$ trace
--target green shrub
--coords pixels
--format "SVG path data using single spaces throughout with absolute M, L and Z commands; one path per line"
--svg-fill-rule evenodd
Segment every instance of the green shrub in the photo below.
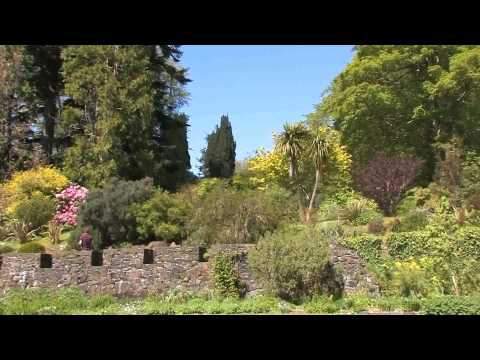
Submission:
M 402 260 L 427 255 L 435 255 L 433 254 L 429 254 L 429 250 L 433 247 L 430 246 L 431 234 L 426 231 L 415 231 L 413 232 L 391 233 L 387 239 L 389 255 L 396 259 Z
M 356 313 L 367 311 L 372 307 L 374 303 L 374 299 L 371 298 L 364 294 L 360 293 L 356 293 L 352 294 L 348 294 L 345 298 L 342 299 L 341 304 L 342 309 Z
M 369 263 L 375 263 L 381 260 L 382 256 L 382 238 L 378 236 L 369 235 L 369 234 L 362 235 L 353 237 L 347 237 L 340 240 L 341 244 L 356 251 L 357 255 L 365 261 Z
M 137 204 L 132 207 L 132 213 L 134 215 L 137 225 L 136 229 L 138 233 L 140 241 L 144 242 L 157 241 L 156 240 L 180 243 L 186 237 L 186 224 L 187 204 L 175 195 L 162 191 L 157 191 L 153 197 L 142 204 Z
M 371 234 L 377 234 L 375 235 L 383 234 L 385 231 L 385 227 L 383 223 L 383 219 L 381 218 L 377 218 L 370 220 L 368 223 L 368 232 Z
M 307 313 L 318 314 L 331 314 L 339 312 L 341 308 L 338 303 L 332 297 L 322 296 L 317 296 L 310 301 L 304 304 L 303 308 Z
M 8 245 L 5 245 L 1 244 L 0 247 L 0 254 L 1 254 L 12 252 L 16 250 L 12 247 Z
M 214 282 L 214 289 L 217 295 L 221 297 L 226 297 L 237 298 L 243 295 L 241 291 L 242 287 L 238 276 L 235 271 L 234 266 L 234 262 L 233 257 L 225 254 L 217 254 L 214 258 L 213 274 Z
M 277 188 L 263 191 L 248 190 L 239 192 L 229 189 L 213 190 L 201 198 L 195 199 L 188 217 L 188 237 L 187 242 L 190 244 L 209 245 L 217 243 L 254 243 L 268 231 L 274 231 L 281 223 L 290 219 L 295 203 L 291 201 L 291 194 L 284 190 Z
M 424 211 L 415 210 L 408 213 L 400 218 L 400 222 L 393 227 L 391 231 L 400 232 L 405 232 L 421 230 L 428 224 L 428 217 Z
M 438 297 L 427 298 L 422 301 L 422 310 L 425 314 L 434 315 L 480 315 L 480 298 L 477 296 L 473 297 L 441 296 Z
M 467 206 L 476 210 L 480 210 L 480 193 L 479 193 L 471 195 L 467 200 L 466 203 Z
M 396 261 L 392 279 L 392 286 L 397 294 L 406 297 L 414 295 L 415 296 L 419 295 L 422 296 L 428 295 L 431 290 L 430 282 L 427 274 L 424 268 L 422 268 L 418 262 L 414 260 L 410 261 L 402 262 L 397 262 Z
M 455 234 L 455 238 L 457 239 L 457 243 L 460 248 L 465 256 L 469 256 L 476 259 L 476 260 L 480 260 L 480 227 L 476 226 L 467 226 L 459 229 Z
M 38 243 L 34 242 L 31 242 L 27 243 L 18 248 L 18 252 L 21 253 L 42 253 L 46 250 L 44 246 Z
M 341 209 L 342 209 L 341 205 L 331 201 L 326 201 L 322 202 L 318 210 L 317 209 L 316 218 L 320 221 L 332 221 L 337 220 L 340 218 L 341 214 Z
M 86 203 L 82 205 L 79 215 L 79 228 L 87 226 L 99 233 L 99 237 L 98 241 L 93 241 L 96 246 L 102 248 L 115 244 L 124 242 L 135 243 L 139 241 L 137 230 L 137 225 L 135 216 L 132 212 L 132 206 L 136 204 L 142 204 L 152 197 L 154 193 L 154 188 L 152 179 L 147 178 L 137 181 L 125 181 L 113 178 L 101 188 L 91 190 L 87 196 Z
M 82 235 L 82 230 L 81 228 L 77 226 L 68 233 L 67 244 L 67 248 L 71 250 L 80 250 L 79 240 L 81 233 Z
M 21 221 L 27 224 L 31 224 L 32 228 L 35 229 L 47 224 L 50 219 L 52 219 L 55 212 L 56 207 L 55 200 L 49 197 L 39 194 L 41 195 L 35 195 L 18 203 L 14 211 L 14 216 Z
M 260 296 L 249 298 L 243 300 L 230 298 L 221 299 L 217 298 L 209 299 L 196 296 L 197 297 L 182 298 L 148 297 L 143 301 L 139 313 L 151 315 L 172 315 L 201 314 L 251 314 L 276 313 L 289 310 L 287 308 L 281 309 L 279 305 L 278 299 L 264 296 Z
M 462 194 L 464 198 L 468 198 L 475 194 L 480 194 L 480 154 L 472 151 L 468 151 L 464 160 L 461 167 L 461 188 Z
M 335 272 L 328 263 L 329 253 L 328 240 L 312 228 L 300 226 L 291 226 L 266 235 L 259 242 L 256 248 L 249 253 L 249 263 L 254 275 L 265 288 L 281 298 L 296 301 L 306 297 L 324 293 L 332 293 L 338 296 L 341 286 Z
M 365 198 L 361 196 L 357 196 L 350 199 L 337 210 L 337 216 L 341 219 L 355 226 L 364 225 L 368 224 L 370 220 L 382 217 L 382 214 L 378 211 L 378 207 L 374 201 Z

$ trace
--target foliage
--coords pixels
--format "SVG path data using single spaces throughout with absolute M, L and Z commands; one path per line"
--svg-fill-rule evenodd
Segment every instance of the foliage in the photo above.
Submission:
M 12 247 L 8 245 L 0 244 L 0 254 L 1 254 L 12 252 L 16 250 Z
M 461 188 L 462 194 L 464 199 L 470 199 L 470 201 L 476 197 L 480 197 L 480 156 L 478 153 L 471 151 L 467 151 L 465 158 L 462 164 L 460 172 L 461 180 Z M 479 210 L 480 208 L 480 200 L 472 203 L 478 204 L 476 208 Z
M 44 246 L 36 242 L 29 242 L 19 247 L 17 251 L 20 253 L 42 253 L 46 250 Z
M 324 296 L 315 296 L 309 301 L 304 304 L 304 308 L 307 313 L 318 314 L 331 314 L 339 312 L 341 308 L 339 301 L 335 301 L 332 297 Z
M 395 262 L 392 280 L 392 285 L 398 293 L 399 295 L 408 297 L 409 296 L 419 296 L 426 295 L 432 290 L 429 281 L 428 276 L 424 268 L 422 268 L 414 259 L 409 261 L 401 262 Z
M 190 163 L 186 137 L 187 117 L 175 111 L 185 102 L 186 94 L 182 87 L 187 81 L 184 70 L 178 64 L 181 53 L 177 46 L 160 45 L 82 45 L 80 46 L 67 46 L 62 53 L 65 90 L 71 100 L 62 113 L 60 124 L 64 132 L 73 135 L 73 144 L 67 149 L 64 159 L 64 170 L 73 181 L 91 187 L 100 186 L 113 176 L 128 180 L 136 180 L 146 177 L 154 178 L 154 182 L 174 189 L 177 185 L 185 180 Z
M 422 312 L 429 315 L 480 315 L 480 300 L 477 296 L 461 297 L 449 295 L 450 296 L 440 296 L 424 299 L 422 303 Z
M 228 178 L 232 177 L 235 171 L 235 154 L 236 144 L 232 132 L 232 128 L 228 116 L 223 115 L 221 118 L 220 125 L 216 127 L 215 131 L 207 136 L 207 145 L 206 149 L 202 150 L 201 164 L 201 170 L 205 177 L 213 177 Z
M 117 300 L 113 297 L 108 295 L 97 295 L 87 296 L 80 290 L 73 288 L 68 288 L 54 291 L 43 289 L 34 289 L 12 290 L 0 299 L 0 314 L 11 315 L 62 315 L 81 314 L 87 311 L 94 312 L 98 314 L 120 313 L 120 307 Z
M 25 45 L 23 49 L 23 59 L 25 82 L 26 103 L 33 118 L 34 117 L 42 116 L 42 121 L 38 121 L 36 125 L 40 128 L 39 134 L 36 134 L 46 156 L 47 163 L 52 163 L 56 160 L 60 159 L 64 149 L 64 146 L 59 146 L 66 138 L 58 132 L 58 116 L 63 88 L 64 83 L 61 71 L 62 63 L 61 53 L 64 47 L 61 45 Z M 56 149 L 56 155 L 52 154 Z
M 51 240 L 52 244 L 56 244 L 60 242 L 60 238 L 62 230 L 62 227 L 58 222 L 54 221 L 49 221 L 48 224 L 48 231 L 47 229 L 49 239 Z
M 355 176 L 355 182 L 361 191 L 366 195 L 374 199 L 387 216 L 393 214 L 403 194 L 413 183 L 417 175 L 417 171 L 420 167 L 422 163 L 421 161 L 411 157 L 388 157 L 383 153 L 378 153 L 373 159 L 369 161 L 365 168 L 357 172 Z
M 16 207 L 24 201 L 36 195 L 42 195 L 47 197 L 51 197 L 56 193 L 68 185 L 68 179 L 58 171 L 50 167 L 38 167 L 33 169 L 14 173 L 11 179 L 4 186 L 3 191 L 5 192 L 7 199 L 7 213 L 12 214 L 15 212 Z
M 267 151 L 261 148 L 256 151 L 256 155 L 248 160 L 248 168 L 252 175 L 250 179 L 254 187 L 263 190 L 272 184 L 276 184 L 286 188 L 291 185 L 291 181 L 288 176 L 289 167 L 286 159 L 279 151 Z
M 428 219 L 427 215 L 425 211 L 417 210 L 413 210 L 400 218 L 399 223 L 395 225 L 392 229 L 392 231 L 399 232 L 405 232 L 421 230 L 428 224 Z
M 47 224 L 49 220 L 53 217 L 55 210 L 55 200 L 50 197 L 40 194 L 36 194 L 29 198 L 24 200 L 17 204 L 14 210 L 13 216 L 17 219 L 26 224 L 29 224 L 33 229 L 37 229 L 42 226 Z
M 135 218 L 136 225 L 136 231 L 138 232 L 139 240 L 144 243 L 157 240 L 180 243 L 185 238 L 187 206 L 183 200 L 177 196 L 163 191 L 156 191 L 152 198 L 141 204 L 132 205 L 131 212 Z
M 370 220 L 368 223 L 368 232 L 371 234 L 378 234 L 376 235 L 383 234 L 385 231 L 385 227 L 382 218 L 377 218 Z
M 83 231 L 81 230 L 83 229 L 78 226 L 68 232 L 68 236 L 66 241 L 67 243 L 67 249 L 72 250 L 80 250 L 79 239 Z
M 377 206 L 373 202 L 363 198 L 353 199 L 341 207 L 339 214 L 340 218 L 354 225 L 366 225 L 370 220 L 381 217 L 377 210 Z
M 256 248 L 249 253 L 249 264 L 258 281 L 267 289 L 282 298 L 297 301 L 305 297 L 323 293 L 334 292 L 337 285 L 334 270 L 329 266 L 328 259 L 329 250 L 328 240 L 309 227 L 291 226 L 266 235 L 259 242 Z
M 214 284 L 214 290 L 220 297 L 224 297 L 237 298 L 241 296 L 241 286 L 239 277 L 234 268 L 234 260 L 232 256 L 221 254 L 217 254 L 214 258 L 213 270 Z
M 54 220 L 60 224 L 65 224 L 71 227 L 75 227 L 77 224 L 77 217 L 80 206 L 84 203 L 88 193 L 87 189 L 79 185 L 71 185 L 65 189 L 61 192 L 56 194 L 55 197 L 58 200 L 57 211 L 55 215 Z
M 290 193 L 278 187 L 273 187 L 269 190 L 263 192 L 250 190 L 242 191 L 235 191 L 231 189 L 225 189 L 222 184 L 220 187 L 194 200 L 188 215 L 188 244 L 203 244 L 208 245 L 216 243 L 254 243 L 264 234 L 275 229 L 284 221 L 291 219 L 293 211 L 290 200 Z
M 199 198 L 203 198 L 210 193 L 215 190 L 219 190 L 221 189 L 225 190 L 228 188 L 229 184 L 228 180 L 219 178 L 205 178 L 201 180 L 200 180 L 197 187 L 196 188 L 196 194 Z
M 349 294 L 342 298 L 335 300 L 330 297 L 316 297 L 303 305 L 303 306 L 307 313 L 317 313 L 321 314 L 340 313 L 358 313 L 367 312 L 372 313 L 380 311 L 386 311 L 390 312 L 395 311 L 417 311 L 421 310 L 422 302 L 422 298 L 412 297 L 384 296 L 380 297 L 370 297 L 361 293 L 352 293 L 354 294 Z
M 393 259 L 405 260 L 413 257 L 417 257 L 429 255 L 442 255 L 447 247 L 449 246 L 444 240 L 442 245 L 441 239 L 432 238 L 431 233 L 424 230 L 416 231 L 398 233 L 392 233 L 387 236 L 386 243 L 387 241 L 389 254 Z
M 461 228 L 455 233 L 455 237 L 458 243 L 458 245 L 461 249 L 463 254 L 462 255 L 466 257 L 471 257 L 477 260 L 480 260 L 480 227 L 476 226 L 466 226 Z
M 277 298 L 263 296 L 253 297 L 241 300 L 232 298 L 218 299 L 220 298 L 208 299 L 197 297 L 192 297 L 185 299 L 171 298 L 163 299 L 165 298 L 150 297 L 144 300 L 139 313 L 151 315 L 176 315 L 199 314 L 254 314 L 279 313 L 289 310 L 286 308 L 282 308 Z
M 135 243 L 138 239 L 137 225 L 135 216 L 132 212 L 132 206 L 138 204 L 142 204 L 152 197 L 154 193 L 153 180 L 148 178 L 137 181 L 125 181 L 114 178 L 109 180 L 102 188 L 91 190 L 87 197 L 86 203 L 81 207 L 79 215 L 79 227 L 89 226 L 94 231 L 98 231 L 100 235 L 100 242 L 99 246 L 103 248 L 118 243 L 126 242 Z
M 382 260 L 382 246 L 383 242 L 381 237 L 368 234 L 364 235 L 350 237 L 346 237 L 339 240 L 341 244 L 356 251 L 357 255 L 368 263 L 376 263 Z
M 25 91 L 25 67 L 22 61 L 25 45 L 0 45 L 0 158 L 0 178 L 2 181 L 10 178 L 13 172 L 30 169 L 43 163 L 43 154 L 32 125 L 36 122 L 35 117 L 30 116 L 26 102 Z
M 35 232 L 34 228 L 33 231 L 31 225 L 17 220 L 12 221 L 13 237 L 21 244 L 25 243 L 30 240 L 33 236 Z
M 478 72 L 480 48 L 476 46 L 448 45 L 363 45 L 355 47 L 355 54 L 353 60 L 334 80 L 328 94 L 317 107 L 316 113 L 327 116 L 341 132 L 343 142 L 353 156 L 353 161 L 360 165 L 365 164 L 377 151 L 384 151 L 389 154 L 405 153 L 419 158 L 425 161 L 424 174 L 420 177 L 430 182 L 435 165 L 434 146 L 437 142 L 446 143 L 455 136 L 462 138 L 466 146 L 471 147 L 478 146 L 478 127 L 476 121 L 478 110 L 477 104 L 479 93 L 478 78 L 474 75 Z
M 396 215 L 404 215 L 413 211 L 418 208 L 423 209 L 430 211 L 434 211 L 438 209 L 438 194 L 434 186 L 425 188 L 419 187 L 415 187 L 407 191 L 397 207 Z

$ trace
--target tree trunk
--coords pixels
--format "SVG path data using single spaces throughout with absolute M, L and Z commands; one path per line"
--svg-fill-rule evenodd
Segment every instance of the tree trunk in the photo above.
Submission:
M 453 272 L 451 276 L 454 289 L 454 292 L 456 296 L 460 296 L 460 290 L 458 284 L 457 279 L 454 273 Z
M 289 176 L 292 180 L 297 188 L 297 198 L 299 210 L 299 217 L 302 222 L 304 221 L 305 217 L 305 212 L 303 202 L 303 197 L 298 183 L 297 182 L 297 164 L 296 159 L 292 157 L 290 161 L 289 170 Z
M 313 208 L 314 203 L 316 196 L 317 191 L 320 178 L 321 169 L 316 169 L 315 176 L 315 181 L 314 186 L 310 200 L 309 206 L 306 213 L 306 217 L 305 219 L 306 223 L 309 223 L 311 219 L 311 215 Z
M 48 99 L 46 105 L 44 114 L 45 128 L 45 152 L 47 157 L 47 161 L 50 165 L 52 163 L 53 143 L 54 145 L 55 128 L 56 106 L 55 99 Z

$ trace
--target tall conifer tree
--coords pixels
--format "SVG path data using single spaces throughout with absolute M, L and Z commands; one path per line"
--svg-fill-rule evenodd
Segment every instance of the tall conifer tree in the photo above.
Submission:
M 228 178 L 233 176 L 235 169 L 235 156 L 236 144 L 233 136 L 231 123 L 230 122 L 228 116 L 223 115 L 220 122 L 220 126 L 217 126 L 214 132 L 207 136 L 207 145 L 206 149 L 202 150 L 202 156 L 201 160 L 202 164 L 201 169 L 205 177 L 213 177 Z

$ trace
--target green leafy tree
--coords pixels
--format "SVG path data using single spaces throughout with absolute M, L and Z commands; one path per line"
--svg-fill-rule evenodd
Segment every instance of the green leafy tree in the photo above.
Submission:
M 94 244 L 98 247 L 103 247 L 124 242 L 134 243 L 138 242 L 137 221 L 132 207 L 143 204 L 153 196 L 155 190 L 152 179 L 146 178 L 142 180 L 134 181 L 126 181 L 115 178 L 108 181 L 102 188 L 94 189 L 90 191 L 87 197 L 86 203 L 82 205 L 79 213 L 78 222 L 80 228 L 87 226 L 91 228 L 94 232 L 98 232 L 100 244 Z
M 217 126 L 214 132 L 207 136 L 207 147 L 202 152 L 202 156 L 201 160 L 202 164 L 201 169 L 205 177 L 216 177 L 229 178 L 233 176 L 235 171 L 235 154 L 236 144 L 233 137 L 232 128 L 228 116 L 221 116 L 220 126 Z
M 478 147 L 479 143 L 478 113 L 479 83 L 478 72 L 479 68 L 480 50 L 478 46 L 428 45 L 398 46 L 388 45 L 356 45 L 354 59 L 334 80 L 328 93 L 311 118 L 316 119 L 329 118 L 341 132 L 343 140 L 353 157 L 353 162 L 361 166 L 371 159 L 375 153 L 382 151 L 390 155 L 402 153 L 425 160 L 422 178 L 424 183 L 431 181 L 434 171 L 436 159 L 435 143 L 448 143 L 455 135 L 461 137 L 467 147 Z
M 135 217 L 139 238 L 142 242 L 157 241 L 164 241 L 180 243 L 185 238 L 186 232 L 186 223 L 187 205 L 181 198 L 163 191 L 157 191 L 154 196 L 144 203 L 140 204 L 134 205 L 131 210 Z

